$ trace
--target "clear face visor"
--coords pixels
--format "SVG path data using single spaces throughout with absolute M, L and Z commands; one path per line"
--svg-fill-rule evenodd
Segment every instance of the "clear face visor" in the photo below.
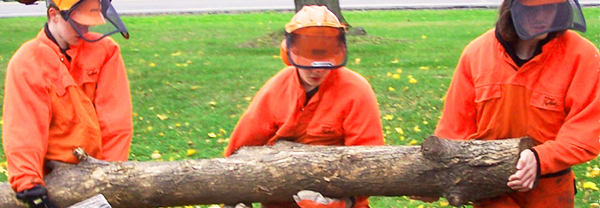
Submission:
M 66 11 L 61 11 L 63 18 L 69 22 L 82 39 L 88 42 L 95 42 L 105 37 L 119 32 L 125 39 L 129 39 L 129 34 L 124 24 L 112 6 L 110 0 L 82 0 L 73 5 L 71 9 Z M 46 2 L 51 2 L 50 0 Z
M 299 68 L 308 69 L 331 69 L 338 68 L 345 65 L 347 58 L 347 50 L 344 30 L 340 28 L 328 27 L 307 27 L 296 30 L 291 33 L 286 33 L 287 51 L 291 64 Z
M 582 32 L 586 32 L 586 24 L 579 4 L 574 0 L 566 0 L 565 2 L 546 4 L 540 4 L 530 3 L 532 0 L 513 0 L 510 10 L 513 22 L 517 33 L 520 38 L 524 40 L 528 40 L 543 34 L 553 32 L 571 29 L 577 30 Z

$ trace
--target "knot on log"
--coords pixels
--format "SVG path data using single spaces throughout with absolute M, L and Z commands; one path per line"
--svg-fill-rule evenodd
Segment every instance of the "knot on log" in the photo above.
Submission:
M 450 194 L 449 196 L 445 196 L 446 199 L 448 200 L 449 204 L 455 207 L 460 207 L 468 203 L 468 201 L 465 197 L 458 194 Z
M 421 146 L 421 150 L 423 155 L 428 159 L 430 159 L 434 160 L 439 159 L 442 155 L 446 154 L 445 147 L 445 145 L 443 145 L 443 140 L 437 137 L 432 135 L 427 137 Z

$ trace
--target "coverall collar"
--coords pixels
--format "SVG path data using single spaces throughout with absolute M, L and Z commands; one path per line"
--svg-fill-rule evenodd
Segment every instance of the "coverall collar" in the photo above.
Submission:
M 503 39 L 499 31 L 495 29 L 495 34 L 496 38 L 501 44 L 507 53 L 518 67 L 522 66 L 526 63 L 531 60 L 538 55 L 542 53 L 542 49 L 544 45 L 550 41 L 556 35 L 550 35 L 550 34 L 544 39 L 540 41 L 536 47 L 536 48 L 532 57 L 528 59 L 524 60 L 518 57 L 515 50 L 512 45 Z
M 67 59 L 67 60 L 71 61 L 71 59 L 72 59 L 70 55 L 68 55 L 66 51 L 70 49 L 68 45 L 66 49 L 61 48 L 58 44 L 56 40 L 51 33 L 48 26 L 48 23 L 45 23 L 44 28 L 44 32 L 49 39 L 57 46 L 59 47 L 61 52 Z

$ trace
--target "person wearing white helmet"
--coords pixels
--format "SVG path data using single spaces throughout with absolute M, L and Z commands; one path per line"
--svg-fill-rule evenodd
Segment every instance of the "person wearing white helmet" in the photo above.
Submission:
M 345 67 L 347 52 L 345 33 L 345 27 L 327 7 L 311 5 L 302 7 L 285 27 L 286 37 L 281 46 L 282 60 L 287 66 L 272 78 L 258 91 L 248 108 L 235 127 L 224 155 L 231 156 L 235 151 L 244 146 L 271 145 L 280 140 L 285 140 L 312 145 L 334 145 L 338 146 L 373 145 L 384 145 L 379 109 L 375 95 L 369 83 L 365 78 Z M 272 208 L 311 208 L 316 207 L 343 208 L 349 207 L 362 208 L 369 207 L 368 197 L 363 196 L 347 197 L 337 199 L 324 196 L 314 190 L 300 190 L 297 194 L 289 197 L 287 201 L 263 202 L 261 207 Z M 236 207 L 245 207 L 241 203 Z M 224 207 L 234 207 L 232 204 Z
M 77 163 L 78 159 L 71 153 L 75 149 L 81 147 L 91 156 L 102 160 L 113 161 L 127 161 L 133 128 L 129 85 L 119 46 L 108 35 L 119 33 L 128 39 L 129 33 L 108 0 L 46 0 L 47 8 L 47 22 L 35 38 L 23 44 L 9 61 L 6 76 L 3 112 L 2 139 L 8 167 L 10 185 L 16 193 L 17 198 L 31 207 L 56 207 L 65 205 L 50 199 L 43 178 L 49 172 L 48 161 L 58 161 L 68 163 Z M 30 4 L 36 1 L 22 0 L 22 3 Z
M 516 172 L 507 179 L 507 186 L 516 191 L 493 199 L 474 202 L 474 208 L 505 208 L 574 207 L 575 183 L 571 167 L 595 159 L 599 153 L 600 117 L 600 55 L 595 45 L 570 29 L 585 32 L 586 28 L 585 20 L 577 0 L 504 0 L 499 9 L 499 17 L 495 28 L 478 37 L 466 47 L 455 70 L 446 98 L 443 112 L 435 131 L 437 137 L 461 140 L 496 140 L 510 138 L 531 137 L 538 145 L 522 151 L 516 163 Z M 426 201 L 437 200 L 429 198 L 420 198 Z

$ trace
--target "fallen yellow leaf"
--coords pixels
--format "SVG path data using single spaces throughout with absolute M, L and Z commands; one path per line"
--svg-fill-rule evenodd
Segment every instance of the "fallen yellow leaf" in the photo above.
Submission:
M 594 178 L 600 176 L 600 168 L 596 167 L 594 168 L 589 172 L 588 177 L 590 177 Z
M 416 126 L 412 129 L 416 132 L 421 132 L 421 131 L 418 125 Z
M 188 157 L 193 155 L 197 152 L 196 151 L 195 149 L 188 149 L 186 153 L 187 158 Z
M 586 189 L 598 191 L 599 189 L 595 183 L 593 182 L 588 182 L 590 181 L 586 182 L 583 184 L 583 188 Z
M 401 134 L 402 136 L 404 133 L 405 132 L 401 129 L 403 128 L 397 127 L 395 129 L 397 133 Z
M 414 84 L 418 82 L 416 79 L 411 77 L 410 79 L 409 77 L 409 83 Z
M 211 132 L 207 134 L 209 135 L 208 136 L 211 138 L 216 138 L 216 134 L 212 132 Z
M 389 114 L 387 114 L 382 118 L 385 120 L 393 120 L 394 116 Z
M 158 150 L 153 150 L 155 151 L 151 154 L 151 158 L 156 160 L 161 158 L 162 156 Z
M 168 116 L 166 115 L 161 114 L 157 114 L 157 116 L 160 120 L 164 120 L 168 119 Z

